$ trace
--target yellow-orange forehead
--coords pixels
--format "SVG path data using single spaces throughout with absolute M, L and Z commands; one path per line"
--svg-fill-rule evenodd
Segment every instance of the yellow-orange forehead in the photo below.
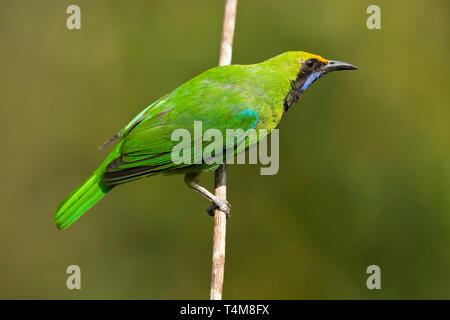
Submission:
M 321 62 L 326 63 L 328 62 L 328 60 L 318 55 L 313 54 L 306 52 L 298 52 L 298 53 L 300 57 L 301 62 L 305 61 L 309 59 L 316 59 Z
M 295 66 L 302 65 L 304 61 L 311 59 L 316 59 L 321 62 L 324 63 L 328 63 L 328 60 L 318 55 L 302 51 L 288 51 L 266 61 L 277 62 L 284 61 Z
M 310 54 L 311 57 L 309 58 L 313 58 L 318 60 L 319 61 L 326 63 L 328 62 L 328 60 L 318 55 L 312 54 Z

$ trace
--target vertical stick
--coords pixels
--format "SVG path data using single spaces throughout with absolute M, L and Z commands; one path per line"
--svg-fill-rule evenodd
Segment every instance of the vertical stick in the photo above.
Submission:
M 219 210 L 215 210 L 214 223 L 213 250 L 211 279 L 210 296 L 210 300 L 222 300 L 222 294 L 224 275 L 226 227 L 226 217 L 225 213 Z M 226 0 L 222 36 L 219 66 L 231 64 L 232 52 L 232 46 L 234 34 L 235 23 L 237 4 L 237 0 Z M 215 172 L 215 195 L 220 198 L 226 200 L 226 164 L 222 164 Z

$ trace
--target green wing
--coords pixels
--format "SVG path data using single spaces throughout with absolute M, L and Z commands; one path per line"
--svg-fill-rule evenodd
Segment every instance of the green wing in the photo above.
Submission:
M 217 144 L 224 146 L 232 142 L 233 146 L 238 152 L 257 142 L 257 137 L 253 137 L 249 142 L 245 137 L 249 130 L 257 126 L 259 109 L 252 97 L 242 84 L 243 77 L 240 76 L 243 66 L 230 66 L 211 69 L 187 82 L 171 93 L 165 96 L 147 108 L 137 116 L 123 129 L 118 134 L 122 139 L 120 147 L 120 156 L 114 160 L 107 166 L 103 179 L 108 186 L 122 183 L 142 177 L 159 173 L 171 173 L 197 170 L 202 171 L 214 169 L 219 164 L 193 164 L 195 159 L 199 159 L 198 152 L 202 152 L 208 145 L 214 149 Z M 192 144 L 189 144 L 191 161 L 187 163 L 174 163 L 171 152 L 180 141 L 171 141 L 172 133 L 177 129 L 186 129 L 192 137 Z M 194 121 L 201 121 L 203 131 L 198 140 L 202 140 L 203 132 L 209 129 L 218 129 L 222 134 L 223 141 L 194 141 Z M 227 129 L 242 129 L 235 137 L 227 135 Z M 201 149 L 193 147 L 201 144 Z
M 198 151 L 203 152 L 206 147 L 216 150 L 216 146 L 224 153 L 221 146 L 233 145 L 234 149 L 238 152 L 245 150 L 244 143 L 248 130 L 254 127 L 257 121 L 257 113 L 245 110 L 233 116 L 230 112 L 226 117 L 210 117 L 204 114 L 188 122 L 174 121 L 171 117 L 171 113 L 176 113 L 172 110 L 167 112 L 163 111 L 164 115 L 158 114 L 150 117 L 133 128 L 123 139 L 120 149 L 120 156 L 113 161 L 107 166 L 103 179 L 106 184 L 112 185 L 127 182 L 141 177 L 159 173 L 174 173 L 180 170 L 188 171 L 197 169 L 201 171 L 214 169 L 218 165 L 194 165 L 194 160 L 198 156 Z M 173 131 L 180 128 L 187 129 L 193 140 L 189 141 L 190 155 L 183 159 L 188 163 L 174 163 L 172 159 L 172 151 L 179 141 L 172 141 L 171 136 Z M 194 139 L 194 121 L 202 121 L 202 128 L 201 137 L 207 129 L 218 129 L 223 135 L 223 140 L 211 138 L 214 141 L 202 141 L 202 139 Z M 227 134 L 227 129 L 243 129 L 234 136 Z M 198 142 L 202 149 L 194 148 Z M 249 144 L 257 143 L 254 139 Z M 231 121 L 223 121 L 227 118 Z
M 226 146 L 231 144 L 237 152 L 243 151 L 246 147 L 257 142 L 257 137 L 253 137 L 245 143 L 248 130 L 254 128 L 258 121 L 258 112 L 248 104 L 245 92 L 228 86 L 225 90 L 219 81 L 206 81 L 202 80 L 200 84 L 208 87 L 199 88 L 199 81 L 189 86 L 189 82 L 152 105 L 139 115 L 119 133 L 122 137 L 120 149 L 120 156 L 114 160 L 107 166 L 103 179 L 108 186 L 122 183 L 142 177 L 159 173 L 171 173 L 197 170 L 202 171 L 214 169 L 218 164 L 201 165 L 192 163 L 196 156 L 200 156 L 197 151 L 202 152 L 207 147 L 215 150 L 216 146 Z M 171 136 L 175 129 L 186 129 L 190 134 L 193 140 L 189 142 L 191 162 L 175 164 L 172 160 L 172 151 L 179 141 L 172 141 Z M 222 134 L 223 140 L 202 141 L 203 132 L 209 129 L 218 129 Z M 198 142 L 194 138 L 194 121 L 201 121 L 202 131 Z M 241 129 L 235 137 L 227 129 Z M 201 149 L 194 148 L 197 142 L 201 145 Z

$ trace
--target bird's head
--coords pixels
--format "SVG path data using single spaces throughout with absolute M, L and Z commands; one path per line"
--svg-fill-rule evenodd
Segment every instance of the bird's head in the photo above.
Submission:
M 287 77 L 291 85 L 285 101 L 285 112 L 294 103 L 298 100 L 300 95 L 304 91 L 316 80 L 329 72 L 341 70 L 357 70 L 358 68 L 351 64 L 334 60 L 328 60 L 318 55 L 299 51 L 290 51 L 292 52 L 287 52 L 266 61 L 275 65 L 277 69 L 282 71 L 284 77 Z
M 285 66 L 283 67 L 287 69 L 288 78 L 297 82 L 301 91 L 303 91 L 318 78 L 332 71 L 345 70 L 357 70 L 358 68 L 351 64 L 334 60 L 328 60 L 318 55 L 299 51 L 293 51 L 284 53 L 272 59 Z

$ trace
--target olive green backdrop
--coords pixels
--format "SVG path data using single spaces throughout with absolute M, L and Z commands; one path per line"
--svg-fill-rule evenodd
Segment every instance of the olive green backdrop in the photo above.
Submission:
M 224 297 L 230 299 L 295 299 L 450 298 L 450 208 L 449 11 L 449 1 L 310 1 L 306 0 L 252 1 L 239 0 L 233 63 L 255 63 L 288 50 L 304 50 L 357 65 L 361 71 L 334 73 L 314 83 L 280 123 L 280 170 L 276 176 L 260 176 L 258 165 L 236 165 L 229 167 L 228 194 L 233 207 L 228 226 Z M 0 139 L 1 145 L 0 298 L 123 299 L 201 299 L 209 297 L 213 220 L 204 212 L 208 202 L 184 186 L 182 176 L 154 177 L 116 188 L 67 231 L 58 231 L 52 223 L 53 213 L 59 202 L 92 172 L 108 152 L 95 149 L 150 103 L 192 77 L 218 63 L 224 1 L 65 1 L 0 1 Z M 66 287 L 66 268 L 73 263 L 82 267 L 82 290 L 69 291 Z M 382 290 L 369 291 L 366 286 L 366 268 L 373 263 L 381 267 Z M 72 3 L 81 6 L 81 30 L 66 29 L 66 7 Z M 382 30 L 368 30 L 366 9 L 371 3 L 380 5 Z M 212 189 L 213 174 L 205 174 L 202 182 Z

